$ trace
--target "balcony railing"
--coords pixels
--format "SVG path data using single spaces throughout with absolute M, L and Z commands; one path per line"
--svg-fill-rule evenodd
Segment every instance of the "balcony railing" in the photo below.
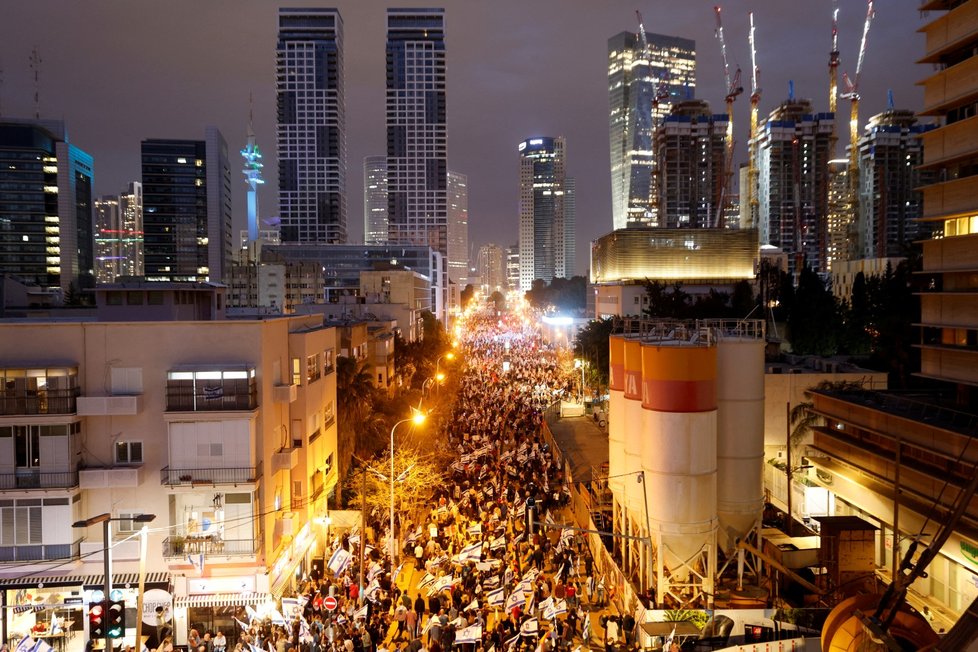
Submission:
M 73 488 L 79 485 L 78 471 L 58 472 L 53 473 L 47 472 L 36 472 L 32 469 L 22 469 L 12 473 L 0 473 L 0 490 L 25 489 L 60 489 Z
M 179 386 L 168 383 L 166 391 L 166 411 L 223 411 L 252 410 L 257 407 L 257 390 L 253 384 L 250 388 L 245 387 L 243 391 L 229 392 L 220 386 L 203 388 L 199 391 L 195 391 L 195 387 Z
M 261 475 L 261 465 L 253 467 L 188 468 L 176 468 L 166 467 L 161 470 L 161 484 L 166 486 L 195 485 L 240 484 L 255 482 Z
M 78 387 L 65 389 L 29 390 L 18 391 L 14 390 L 0 390 L 0 416 L 59 414 L 74 414 L 76 410 L 76 400 L 80 392 Z
M 163 540 L 163 558 L 182 558 L 187 555 L 200 554 L 222 556 L 250 556 L 256 554 L 258 549 L 257 539 L 225 539 L 217 536 L 209 537 L 188 537 L 177 535 Z
M 0 562 L 39 561 L 48 561 L 78 559 L 80 555 L 80 547 L 81 539 L 72 543 L 41 545 L 0 546 Z

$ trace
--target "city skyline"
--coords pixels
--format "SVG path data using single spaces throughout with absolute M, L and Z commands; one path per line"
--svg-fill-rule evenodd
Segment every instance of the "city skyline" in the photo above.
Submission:
M 110 194 L 139 174 L 139 141 L 152 137 L 193 138 L 209 123 L 219 127 L 235 151 L 245 143 L 250 93 L 254 96 L 255 131 L 268 152 L 275 137 L 275 47 L 278 5 L 256 1 L 146 6 L 139 13 L 153 31 L 134 29 L 121 1 L 104 0 L 66 6 L 43 0 L 35 3 L 15 2 L 8 6 L 9 33 L 0 49 L 4 80 L 0 96 L 3 117 L 32 117 L 34 85 L 26 60 L 35 45 L 41 54 L 40 105 L 42 117 L 64 118 L 72 141 L 95 156 L 95 194 Z M 449 166 L 469 177 L 471 239 L 476 247 L 492 240 L 505 247 L 517 240 L 519 179 L 513 171 L 513 148 L 530 134 L 565 136 L 571 163 L 567 173 L 578 179 L 577 271 L 586 270 L 588 242 L 612 229 L 608 142 L 607 39 L 624 30 L 638 30 L 634 11 L 641 8 L 647 29 L 697 41 L 697 96 L 722 106 L 722 67 L 711 6 L 549 1 L 524 5 L 506 0 L 491 5 L 455 0 L 435 4 L 446 7 Z M 831 2 L 798 5 L 788 17 L 775 1 L 724 3 L 724 28 L 732 60 L 748 74 L 747 11 L 755 11 L 764 116 L 787 96 L 787 80 L 794 79 L 797 97 L 811 98 L 817 110 L 827 110 Z M 337 2 L 346 30 L 347 128 L 348 160 L 356 171 L 365 156 L 383 151 L 385 10 L 389 6 L 411 6 L 415 2 L 357 4 Z M 913 84 L 923 73 L 913 65 L 924 39 L 914 32 L 923 22 L 911 1 L 877 6 L 861 83 L 861 125 L 886 107 L 886 89 L 894 89 L 897 108 L 919 109 L 922 91 Z M 840 17 L 841 71 L 853 72 L 865 9 L 863 2 L 844 3 Z M 744 162 L 748 105 L 745 96 L 735 104 L 736 163 Z M 348 216 L 362 215 L 362 176 L 354 174 L 347 179 Z M 234 231 L 244 228 L 247 186 L 239 178 L 234 181 Z M 276 206 L 277 162 L 268 158 L 264 207 Z M 93 42 L 77 25 L 96 24 L 114 40 Z M 104 99 L 107 86 L 124 77 L 128 91 L 107 104 Z M 362 239 L 361 220 L 349 219 L 351 240 Z M 837 120 L 841 141 L 846 138 L 846 119 Z M 839 113 L 848 113 L 848 103 L 840 100 Z M 315 6 L 307 2 L 292 2 L 290 6 Z M 43 20 L 46 30 L 30 29 Z

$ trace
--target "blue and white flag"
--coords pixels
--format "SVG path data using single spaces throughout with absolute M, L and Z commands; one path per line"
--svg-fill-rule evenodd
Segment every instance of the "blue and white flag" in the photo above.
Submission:
M 270 612 L 269 617 L 272 623 L 277 625 L 288 626 L 285 617 L 277 610 L 273 608 Z
M 676 632 L 676 627 L 674 624 L 672 631 L 666 639 L 663 645 L 663 650 L 668 650 L 673 644 Z
M 521 518 L 525 516 L 526 506 L 525 501 L 521 501 L 516 510 L 516 516 Z
M 506 603 L 505 592 L 505 588 L 501 588 L 491 591 L 486 594 L 486 600 L 488 605 L 492 607 L 501 607 Z
M 458 561 L 462 562 L 471 561 L 477 562 L 481 560 L 483 543 L 479 541 L 463 548 L 457 556 Z
M 509 566 L 507 566 L 504 572 L 504 577 L 503 582 L 504 586 L 508 586 L 512 582 L 514 578 L 514 573 L 513 569 Z
M 380 590 L 379 580 L 375 579 L 370 582 L 370 583 L 365 590 L 364 594 L 367 599 L 374 600 L 378 591 Z
M 241 621 L 236 618 L 232 617 L 235 622 L 240 626 L 243 631 L 247 631 L 248 629 L 248 625 Z
M 434 567 L 440 566 L 448 561 L 447 555 L 442 555 L 430 561 L 431 566 Z
M 524 581 L 529 580 L 531 581 L 536 579 L 539 574 L 539 570 L 535 568 L 529 568 L 522 578 Z
M 373 580 L 379 575 L 383 572 L 383 568 L 380 563 L 375 561 L 370 568 L 368 574 L 368 580 Z
M 518 588 L 512 592 L 507 599 L 505 605 L 505 610 L 509 611 L 518 606 L 526 605 L 526 598 L 523 592 Z
M 36 644 L 35 640 L 26 634 L 18 643 L 13 652 L 31 652 Z
M 506 539 L 505 535 L 501 535 L 491 540 L 490 545 L 490 550 L 496 551 L 494 550 L 502 549 L 506 547 Z
M 545 612 L 547 610 L 552 608 L 554 602 L 553 597 L 549 597 L 540 602 L 537 606 L 538 609 Z M 544 617 L 547 618 L 547 616 Z
M 392 585 L 396 583 L 397 579 L 401 572 L 404 564 L 402 563 L 398 565 L 393 574 L 391 580 Z
M 505 641 L 505 645 L 507 652 L 510 652 L 515 646 L 519 640 L 520 636 L 518 633 L 516 635 L 509 639 Z
M 533 581 L 530 579 L 523 579 L 518 586 L 518 590 L 519 590 L 525 593 L 533 593 Z
M 582 639 L 587 642 L 591 636 L 591 626 L 590 611 L 585 613 L 582 628 Z
M 245 608 L 246 613 L 249 619 L 249 623 L 260 618 L 257 613 L 250 605 L 246 605 Z
M 352 617 L 354 620 L 359 619 L 366 619 L 368 614 L 368 607 L 366 603 L 352 614 Z
M 282 613 L 288 620 L 291 623 L 295 621 L 301 613 L 301 609 L 299 601 L 297 598 L 283 597 L 281 600 Z
M 477 536 L 481 536 L 482 532 L 482 525 L 481 521 L 471 525 L 467 528 L 467 534 L 474 537 Z
M 187 558 L 190 564 L 199 572 L 203 575 L 204 569 L 204 553 L 200 552 L 198 556 L 195 556 L 188 554 Z
M 574 531 L 568 527 L 566 527 L 561 530 L 559 545 L 565 548 L 570 548 L 573 542 L 574 536 Z
M 43 639 L 39 639 L 33 649 L 33 652 L 50 652 L 54 649 Z
M 558 600 L 554 602 L 554 607 L 555 615 L 557 616 L 565 614 L 568 612 L 568 608 L 567 604 L 565 600 Z
M 474 611 L 479 609 L 478 600 L 474 598 L 462 611 Z
M 459 644 L 474 643 L 481 642 L 482 634 L 482 625 L 478 624 L 477 624 L 457 630 L 454 643 L 457 645 Z
M 537 618 L 530 618 L 521 625 L 520 632 L 521 636 L 530 637 L 538 635 L 539 631 L 539 626 Z
M 447 589 L 450 589 L 454 581 L 453 575 L 449 574 L 441 577 L 433 584 L 429 592 L 429 595 L 437 593 Z
M 338 548 L 333 554 L 330 559 L 327 566 L 335 575 L 339 575 L 345 570 L 352 560 L 352 554 L 342 548 Z
M 487 590 L 492 589 L 498 588 L 499 582 L 499 575 L 493 575 L 482 579 L 481 584 L 482 588 Z
M 437 578 L 429 573 L 426 572 L 419 582 L 417 586 L 418 589 L 421 590 L 435 583 Z

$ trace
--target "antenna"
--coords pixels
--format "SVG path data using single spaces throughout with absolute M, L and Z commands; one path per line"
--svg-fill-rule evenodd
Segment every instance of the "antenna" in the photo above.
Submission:
M 39 83 L 40 68 L 42 61 L 36 45 L 32 50 L 29 60 L 30 64 L 30 68 L 33 73 L 34 79 L 34 99 L 35 119 L 40 119 Z
M 793 102 L 795 98 L 794 81 L 789 79 L 788 86 L 789 87 L 788 100 L 791 102 Z
M 887 108 L 890 112 L 894 110 L 894 97 L 892 89 L 887 89 Z

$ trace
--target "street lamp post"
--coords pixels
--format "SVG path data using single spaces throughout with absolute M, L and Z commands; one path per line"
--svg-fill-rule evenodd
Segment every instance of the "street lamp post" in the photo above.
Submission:
M 109 602 L 112 589 L 111 561 L 111 521 L 124 520 L 141 523 L 146 523 L 156 519 L 156 514 L 141 514 L 128 518 L 113 518 L 110 513 L 104 513 L 87 519 L 74 522 L 71 527 L 78 528 L 85 528 L 99 523 L 103 524 L 103 586 L 104 600 Z M 141 643 L 140 639 L 142 615 L 141 610 L 142 590 L 137 597 L 137 644 Z M 106 635 L 105 642 L 105 652 L 112 652 L 114 640 Z M 141 559 L 141 568 L 140 587 L 142 588 L 144 580 L 142 576 L 145 566 L 145 560 Z M 145 558 L 145 544 L 141 548 L 141 557 Z
M 444 375 L 440 373 L 440 362 L 442 359 L 453 360 L 455 356 L 454 352 L 449 351 L 436 359 L 436 369 L 435 378 L 437 382 L 436 387 L 436 394 L 440 394 L 440 384 L 444 379 Z
M 393 569 L 396 556 L 395 529 L 394 496 L 395 473 L 394 472 L 394 433 L 398 426 L 404 423 L 412 422 L 418 425 L 424 422 L 426 415 L 422 412 L 416 411 L 411 417 L 401 420 L 395 423 L 390 432 L 390 473 L 389 477 L 390 489 L 390 529 L 389 533 L 390 541 L 390 552 L 391 568 Z

